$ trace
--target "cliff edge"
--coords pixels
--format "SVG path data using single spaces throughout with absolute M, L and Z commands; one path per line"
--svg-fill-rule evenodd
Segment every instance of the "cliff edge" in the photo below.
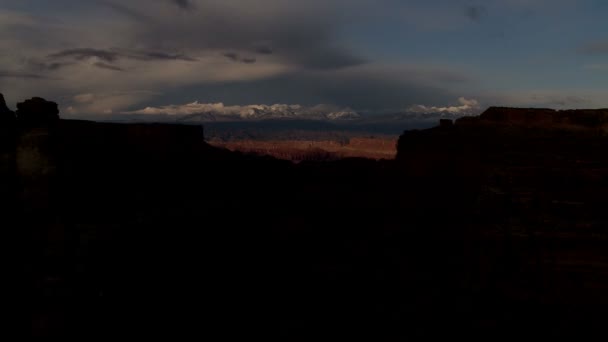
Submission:
M 455 125 L 466 126 L 485 125 L 521 127 L 566 130 L 598 130 L 604 133 L 608 132 L 608 109 L 590 109 L 568 110 L 558 110 L 542 108 L 520 108 L 498 107 L 490 107 L 478 117 L 464 117 L 456 120 Z

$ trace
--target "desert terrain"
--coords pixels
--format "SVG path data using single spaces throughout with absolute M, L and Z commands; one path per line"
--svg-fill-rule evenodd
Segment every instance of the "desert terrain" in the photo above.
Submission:
M 356 157 L 373 159 L 377 160 L 384 159 L 393 159 L 397 152 L 396 144 L 398 139 L 387 137 L 378 138 L 372 137 L 366 138 L 363 137 L 359 138 L 351 138 L 340 141 L 326 140 L 276 140 L 270 141 L 248 140 L 239 140 L 226 142 L 217 140 L 208 142 L 213 146 L 241 152 L 272 156 L 278 159 L 289 160 L 294 162 L 309 161 L 336 160 L 344 158 Z

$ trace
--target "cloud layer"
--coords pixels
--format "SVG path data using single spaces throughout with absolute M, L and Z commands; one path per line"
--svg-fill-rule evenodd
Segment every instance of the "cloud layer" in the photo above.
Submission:
M 71 0 L 58 0 L 56 9 L 41 1 L 31 0 L 30 6 L 49 7 L 48 11 L 39 13 L 24 6 L 20 11 L 1 7 L 5 4 L 0 0 L 0 40 L 10 53 L 0 54 L 0 62 L 8 67 L 0 72 L 0 87 L 10 97 L 23 97 L 35 94 L 56 98 L 76 112 L 101 112 L 123 110 L 154 98 L 151 94 L 179 89 L 186 91 L 191 87 L 270 79 L 282 75 L 298 74 L 317 70 L 328 71 L 362 65 L 365 59 L 346 48 L 332 37 L 336 28 L 333 18 L 337 7 L 317 0 L 301 5 L 287 4 L 281 1 L 265 0 L 255 2 L 229 0 L 221 2 L 186 0 L 131 0 L 127 1 L 101 0 L 82 3 Z M 83 91 L 97 95 L 91 103 L 69 102 Z M 57 12 L 57 8 L 74 8 L 76 12 Z M 34 83 L 33 79 L 46 81 Z
M 185 101 L 189 97 L 235 104 L 291 102 L 306 104 L 325 103 L 369 109 L 385 107 L 399 108 L 416 98 L 424 99 L 448 97 L 444 84 L 468 81 L 468 76 L 442 65 L 393 65 L 374 62 L 348 48 L 334 37 L 340 26 L 340 15 L 346 1 L 311 1 L 304 4 L 290 4 L 277 0 L 264 0 L 256 3 L 234 0 L 219 2 L 195 1 L 127 1 L 101 0 L 82 6 L 80 14 L 103 12 L 105 20 L 98 20 L 97 16 L 77 18 L 34 15 L 26 12 L 12 12 L 10 21 L 0 22 L 4 38 L 14 37 L 17 31 L 22 38 L 12 44 L 24 53 L 6 57 L 13 69 L 0 71 L 0 80 L 10 78 L 22 84 L 26 96 L 32 93 L 55 98 L 73 113 L 96 113 L 126 111 L 146 102 L 161 103 Z M 367 1 L 353 1 L 349 7 L 364 9 Z M 35 45 L 35 39 L 56 43 Z M 27 79 L 47 80 L 33 85 Z M 94 94 L 83 102 L 80 94 Z M 72 2 L 66 0 L 58 0 L 65 4 Z M 20 88 L 12 86 L 9 92 Z
M 525 51 L 535 44 L 519 41 L 528 37 L 516 30 L 517 38 L 509 38 L 508 32 L 519 28 L 534 29 L 546 24 L 552 14 L 564 10 L 567 0 L 489 0 L 482 2 L 461 1 L 325 0 L 294 1 L 284 0 L 90 0 L 36 0 L 20 1 L 0 0 L 0 89 L 12 103 L 34 95 L 55 99 L 74 115 L 131 111 L 148 106 L 158 108 L 170 103 L 187 103 L 197 99 L 206 103 L 222 102 L 230 106 L 258 103 L 300 103 L 304 106 L 327 103 L 360 111 L 392 111 L 422 104 L 427 108 L 458 108 L 465 105 L 444 106 L 463 94 L 469 94 L 485 104 L 496 98 L 511 98 L 522 83 L 542 91 L 543 70 L 510 51 Z M 606 54 L 603 37 L 596 37 L 588 44 L 575 44 L 586 58 L 600 58 Z M 537 103 L 525 93 L 513 103 Z M 585 65 L 604 65 L 603 60 L 584 60 Z M 552 59 L 554 72 L 567 70 Z M 512 72 L 524 65 L 530 72 Z M 583 73 L 599 68 L 581 68 Z

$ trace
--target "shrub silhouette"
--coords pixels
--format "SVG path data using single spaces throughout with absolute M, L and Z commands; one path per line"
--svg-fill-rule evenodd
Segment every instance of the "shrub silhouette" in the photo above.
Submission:
M 29 126 L 47 125 L 59 120 L 59 113 L 58 104 L 38 97 L 36 97 L 17 104 L 17 120 L 23 124 Z

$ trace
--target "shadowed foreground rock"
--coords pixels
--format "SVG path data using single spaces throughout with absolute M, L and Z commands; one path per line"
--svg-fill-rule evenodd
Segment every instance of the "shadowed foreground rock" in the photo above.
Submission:
M 531 119 L 487 120 L 482 124 L 449 124 L 423 131 L 407 132 L 400 138 L 397 161 L 353 159 L 295 164 L 213 148 L 204 142 L 201 126 L 117 124 L 62 120 L 51 126 L 20 130 L 16 149 L 4 160 L 17 164 L 5 172 L 5 182 L 15 186 L 4 196 L 15 225 L 4 224 L 3 235 L 11 266 L 8 294 L 18 302 L 9 316 L 23 335 L 93 339 L 119 336 L 158 337 L 223 336 L 240 340 L 258 337 L 308 341 L 326 337 L 335 339 L 400 340 L 475 338 L 490 340 L 567 337 L 577 341 L 586 334 L 605 334 L 608 303 L 608 181 L 608 139 L 592 129 L 565 131 L 512 122 L 540 122 L 531 111 Z M 578 116 L 563 122 L 577 122 Z

